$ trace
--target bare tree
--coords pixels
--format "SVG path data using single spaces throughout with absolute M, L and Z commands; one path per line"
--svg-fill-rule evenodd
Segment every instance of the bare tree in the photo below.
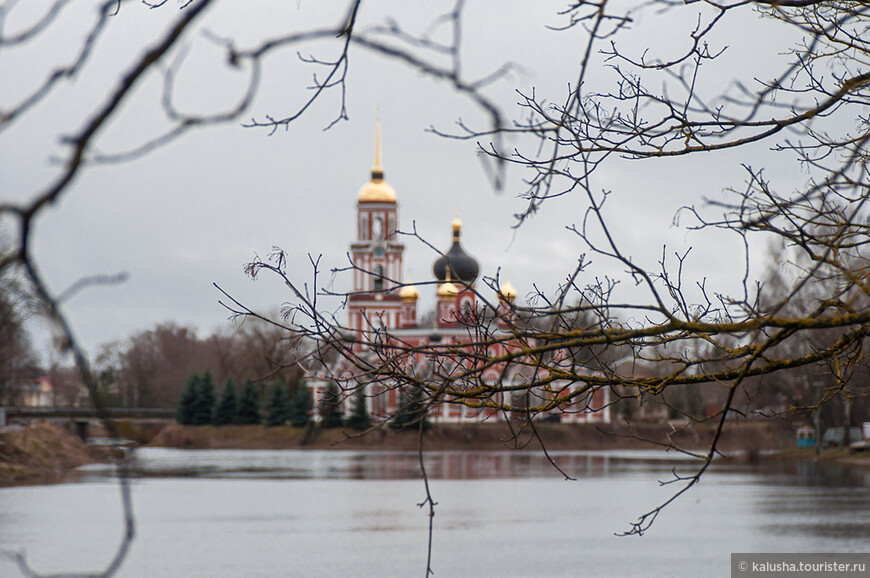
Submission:
M 0 399 L 5 404 L 16 405 L 20 386 L 37 377 L 39 369 L 37 360 L 28 336 L 25 324 L 29 315 L 33 313 L 29 299 L 21 284 L 21 280 L 14 275 L 13 271 L 0 274 Z
M 528 170 L 527 209 L 518 216 L 520 226 L 545 203 L 564 194 L 583 195 L 589 205 L 584 219 L 572 228 L 592 256 L 620 263 L 627 275 L 581 284 L 588 262 L 582 259 L 555 295 L 538 292 L 528 307 L 512 307 L 524 323 L 503 318 L 510 330 L 501 331 L 483 315 L 462 318 L 469 338 L 460 345 L 430 343 L 416 348 L 379 326 L 355 331 L 317 310 L 313 298 L 288 276 L 280 252 L 273 261 L 254 261 L 248 270 L 254 277 L 266 271 L 281 277 L 296 298 L 288 316 L 328 350 L 338 350 L 354 372 L 343 385 L 347 395 L 375 380 L 427 391 L 430 405 L 446 403 L 488 407 L 528 418 L 569 403 L 586 409 L 593 391 L 606 387 L 623 395 L 660 398 L 678 412 L 687 413 L 669 401 L 710 383 L 724 392 L 712 417 L 718 431 L 694 475 L 682 479 L 674 498 L 694 485 L 717 454 L 717 444 L 729 417 L 755 411 L 746 389 L 752 379 L 806 368 L 828 376 L 832 384 L 820 398 L 809 398 L 810 411 L 847 390 L 863 360 L 863 343 L 870 330 L 867 273 L 867 151 L 868 47 L 865 36 L 870 6 L 851 1 L 642 3 L 632 9 L 603 1 L 574 3 L 563 13 L 565 29 L 583 27 L 587 41 L 574 78 L 562 103 L 540 100 L 534 92 L 519 95 L 523 118 L 507 129 L 476 131 L 464 125 L 453 137 L 479 141 L 483 154 Z M 665 163 L 666 159 L 721 155 L 727 163 L 729 150 L 745 148 L 756 154 L 763 147 L 776 153 L 762 157 L 805 176 L 803 183 L 786 180 L 781 184 L 766 178 L 763 165 L 742 164 L 744 182 L 716 183 L 728 196 L 699 207 L 687 204 L 680 217 L 694 230 L 722 230 L 737 237 L 745 248 L 746 272 L 739 292 L 727 292 L 682 275 L 689 254 L 666 255 L 652 267 L 636 262 L 626 253 L 604 208 L 613 195 L 595 182 L 610 165 Z M 787 41 L 762 77 L 740 75 L 751 65 L 727 48 L 729 26 L 749 24 Z M 783 242 L 794 266 L 789 291 L 772 293 L 750 274 L 750 256 L 770 242 Z M 639 15 L 658 21 L 685 23 L 683 41 L 639 46 L 630 39 Z M 629 350 L 633 359 L 662 369 L 652 373 L 637 373 L 593 353 L 594 365 L 561 352 L 600 348 Z M 487 139 L 507 131 L 531 139 L 530 145 L 509 152 Z M 622 281 L 639 285 L 646 295 L 628 302 L 613 300 L 613 289 Z M 481 378 L 494 365 L 504 377 L 512 366 L 525 371 L 525 382 Z M 646 532 L 662 508 L 641 515 L 628 533 Z M 436 370 L 421 377 L 413 362 L 423 354 Z M 505 353 L 494 358 L 479 354 L 500 343 Z M 572 321 L 580 313 L 586 321 L 580 328 Z M 490 279 L 489 288 L 498 290 L 499 279 Z M 477 300 L 486 304 L 487 296 L 480 290 Z M 721 70 L 732 74 L 723 85 Z M 568 395 L 561 386 L 575 384 Z
M 303 374 L 297 360 L 305 354 L 300 339 L 273 325 L 254 319 L 239 326 L 226 328 L 200 339 L 194 329 L 169 322 L 159 323 L 151 329 L 136 333 L 124 341 L 103 345 L 94 365 L 101 375 L 109 376 L 122 404 L 129 407 L 175 407 L 189 375 L 209 372 L 220 385 L 229 379 L 242 383 L 249 378 L 261 383 L 279 379 L 287 385 L 295 385 Z
M 217 366 L 217 362 L 210 347 L 196 336 L 195 330 L 170 323 L 164 323 L 130 337 L 128 344 L 122 350 L 116 372 L 120 390 L 125 392 L 133 407 L 174 407 L 189 375 L 208 371 Z
M 263 383 L 279 380 L 286 385 L 294 387 L 303 376 L 303 370 L 298 361 L 306 355 L 304 343 L 300 337 L 274 324 L 257 319 L 251 319 L 241 324 L 232 326 L 211 336 L 206 340 L 208 345 L 213 348 L 222 368 L 221 374 L 239 382 L 249 379 Z
M 250 273 L 273 272 L 286 283 L 291 293 L 284 327 L 317 343 L 313 358 L 337 354 L 356 372 L 344 384 L 346 395 L 374 380 L 427 393 L 427 406 L 442 403 L 482 406 L 526 418 L 524 427 L 534 429 L 533 416 L 556 407 L 588 408 L 594 392 L 604 387 L 621 396 L 668 399 L 669 393 L 710 383 L 725 389 L 722 403 L 712 417 L 719 429 L 694 475 L 682 480 L 674 498 L 695 484 L 717 454 L 717 444 L 728 417 L 748 410 L 737 402 L 747 380 L 804 367 L 825 372 L 840 385 L 853 382 L 863 359 L 863 343 L 870 329 L 866 257 L 867 193 L 868 4 L 850 0 L 703 1 L 573 2 L 558 16 L 561 30 L 583 31 L 584 44 L 562 100 L 546 100 L 531 90 L 519 92 L 520 111 L 509 114 L 487 95 L 487 87 L 510 69 L 506 66 L 481 77 L 469 77 L 463 65 L 465 1 L 459 0 L 433 24 L 440 34 L 411 33 L 395 21 L 360 29 L 361 1 L 351 1 L 331 26 L 246 43 L 196 27 L 215 0 L 183 1 L 165 33 L 148 45 L 105 92 L 67 139 L 52 182 L 0 205 L 0 216 L 15 221 L 16 238 L 0 255 L 0 271 L 19 265 L 65 341 L 96 404 L 97 381 L 62 309 L 65 298 L 85 286 L 118 279 L 114 277 L 84 277 L 67 292 L 50 290 L 33 252 L 36 217 L 67 194 L 75 177 L 96 163 L 132 161 L 198 127 L 237 120 L 248 111 L 267 57 L 317 41 L 330 41 L 338 48 L 329 58 L 304 57 L 319 73 L 302 105 L 248 121 L 247 127 L 273 132 L 290 125 L 326 94 L 338 95 L 336 122 L 346 119 L 347 70 L 354 50 L 363 50 L 400 62 L 469 98 L 484 119 L 479 128 L 464 122 L 448 137 L 477 141 L 499 187 L 506 165 L 526 170 L 528 208 L 519 215 L 520 226 L 550 200 L 567 194 L 586 197 L 588 212 L 573 228 L 589 255 L 621 264 L 626 277 L 582 282 L 589 262 L 581 258 L 556 293 L 540 290 L 527 306 L 494 302 L 479 290 L 478 299 L 490 313 L 463 317 L 470 338 L 461 345 L 410 346 L 381 329 L 349 333 L 342 320 L 319 309 L 319 286 L 309 288 L 288 274 L 284 257 L 252 263 Z M 730 195 L 697 208 L 689 200 L 681 217 L 699 231 L 726 231 L 745 245 L 746 273 L 737 293 L 707 286 L 702 279 L 683 279 L 683 266 L 692 254 L 667 255 L 652 265 L 635 262 L 624 250 L 606 210 L 616 197 L 603 185 L 606 167 L 645 166 L 716 155 L 730 163 L 729 151 L 745 149 L 766 160 L 742 166 L 743 182 L 706 183 L 706 189 Z M 184 113 L 175 101 L 174 84 L 181 68 L 180 40 L 196 30 L 223 50 L 227 66 L 246 75 L 240 99 L 221 112 Z M 125 151 L 100 151 L 98 138 L 149 72 L 161 66 L 164 81 L 161 106 L 172 128 Z M 88 65 L 114 15 L 138 6 L 115 0 L 103 3 L 77 54 L 51 70 L 31 91 L 0 109 L 0 135 Z M 758 239 L 784 241 L 798 266 L 790 291 L 774 300 L 752 276 L 748 257 L 759 247 Z M 70 2 L 58 0 L 32 26 L 9 33 L 2 26 L 17 2 L 0 5 L 0 53 L 49 31 Z M 745 25 L 758 27 L 764 37 L 783 39 L 762 72 L 752 66 L 760 55 L 727 46 L 736 37 L 730 32 Z M 804 182 L 778 181 L 765 173 L 769 151 Z M 111 575 L 122 562 L 134 532 L 129 507 L 124 542 L 104 575 Z M 628 302 L 613 298 L 618 283 L 637 284 L 644 293 Z M 662 509 L 642 514 L 629 533 L 644 533 Z M 483 372 L 494 367 L 500 375 L 521 372 L 523 382 L 482 379 Z M 258 315 L 229 297 L 226 304 L 243 317 Z M 644 35 L 662 22 L 670 26 L 668 35 Z M 614 349 L 627 354 L 633 363 L 616 363 L 626 357 L 602 353 Z M 412 370 L 419 358 L 429 359 L 426 372 Z M 145 3 L 150 9 L 173 10 L 166 2 Z M 664 369 L 650 372 L 632 371 L 640 363 Z M 484 354 L 495 346 L 503 346 L 496 359 Z M 491 289 L 500 289 L 501 279 L 489 279 Z

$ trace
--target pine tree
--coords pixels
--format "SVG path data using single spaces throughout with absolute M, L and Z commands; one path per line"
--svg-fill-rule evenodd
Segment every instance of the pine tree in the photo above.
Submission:
M 333 381 L 327 385 L 327 389 L 320 402 L 319 411 L 321 422 L 321 427 L 328 428 L 341 427 L 342 423 L 342 414 L 340 392 L 338 387 Z
M 247 380 L 240 397 L 237 413 L 237 423 L 244 425 L 261 424 L 261 417 L 259 403 L 260 392 L 251 380 Z
M 406 389 L 402 389 L 400 396 L 399 407 L 393 419 L 390 424 L 394 429 L 416 429 L 421 427 L 421 421 L 423 429 L 427 429 L 431 428 L 431 423 L 427 418 L 426 398 L 425 393 L 421 387 L 413 387 L 409 393 Z
M 280 381 L 274 381 L 270 390 L 270 395 L 266 407 L 267 416 L 266 421 L 267 426 L 272 427 L 286 424 L 290 417 L 290 399 L 285 385 Z
M 372 419 L 368 409 L 367 398 L 364 391 L 360 390 L 355 394 L 353 409 L 345 424 L 346 426 L 359 431 L 366 430 L 372 426 Z
M 295 427 L 304 427 L 310 422 L 311 414 L 314 404 L 310 389 L 307 386 L 304 381 L 300 381 L 290 402 L 289 422 Z
M 237 410 L 238 402 L 235 384 L 231 379 L 227 379 L 222 394 L 215 409 L 213 421 L 214 425 L 219 426 L 228 425 L 236 422 L 237 415 Z
M 390 427 L 394 429 L 405 429 L 409 425 L 411 418 L 409 411 L 409 397 L 405 389 L 401 389 L 399 393 L 398 406 L 396 411 L 389 423 Z
M 176 419 L 179 424 L 186 425 L 192 425 L 194 422 L 194 413 L 199 390 L 200 375 L 192 374 L 188 378 L 185 387 L 180 396 L 176 411 Z
M 207 372 L 199 380 L 199 385 L 197 389 L 197 394 L 194 403 L 192 415 L 192 425 L 207 425 L 212 423 L 214 409 L 216 401 L 216 397 L 214 385 L 211 374 Z

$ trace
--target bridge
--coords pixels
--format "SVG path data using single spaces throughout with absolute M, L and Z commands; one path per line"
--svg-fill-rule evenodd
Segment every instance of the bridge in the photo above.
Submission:
M 113 421 L 123 421 L 140 424 L 169 422 L 175 420 L 176 413 L 175 409 L 155 408 L 133 408 L 111 407 L 98 409 L 91 407 L 0 407 L 0 426 L 5 426 L 9 423 L 36 420 L 42 420 L 71 425 L 82 439 L 87 439 L 89 427 L 93 421 L 96 426 L 102 419 L 107 418 Z

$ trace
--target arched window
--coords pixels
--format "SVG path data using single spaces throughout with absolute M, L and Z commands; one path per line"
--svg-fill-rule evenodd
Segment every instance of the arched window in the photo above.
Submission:
M 373 234 L 373 238 L 378 241 L 383 240 L 384 236 L 384 223 L 382 217 L 376 217 L 373 221 L 372 226 Z
M 373 283 L 374 291 L 384 291 L 384 268 L 381 264 L 374 266 L 373 277 Z

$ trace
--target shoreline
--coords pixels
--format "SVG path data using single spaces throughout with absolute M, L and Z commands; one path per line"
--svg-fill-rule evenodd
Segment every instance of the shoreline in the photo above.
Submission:
M 423 450 L 472 451 L 531 449 L 540 451 L 542 442 L 547 451 L 641 449 L 664 449 L 663 444 L 672 443 L 678 447 L 693 450 L 703 450 L 713 439 L 715 427 L 708 424 L 681 424 L 656 423 L 570 424 L 536 423 L 534 431 L 521 425 L 499 422 L 472 424 L 438 424 L 424 432 Z M 399 431 L 383 428 L 361 433 L 344 428 L 318 429 L 313 432 L 286 426 L 273 427 L 259 426 L 183 426 L 174 423 L 164 428 L 144 446 L 186 449 L 267 449 L 370 450 L 377 451 L 418 450 L 419 433 L 413 430 Z M 759 421 L 747 421 L 727 427 L 718 445 L 724 451 L 754 454 L 767 450 L 784 450 L 794 443 L 790 432 L 785 432 L 778 424 Z
M 8 428 L 0 434 L 0 487 L 62 483 L 74 469 L 84 465 L 105 461 L 105 457 L 69 431 L 50 423 L 44 422 L 18 428 Z
M 534 425 L 540 441 L 528 427 L 499 422 L 493 423 L 436 425 L 424 432 L 423 451 L 436 451 L 542 451 L 541 440 L 548 452 L 574 451 L 663 450 L 669 441 L 681 449 L 702 451 L 708 448 L 716 428 L 708 424 L 680 424 L 658 423 L 568 424 L 541 423 Z M 382 428 L 362 433 L 345 428 L 324 429 L 313 432 L 287 426 L 185 426 L 171 424 L 155 432 L 140 439 L 141 446 L 187 449 L 278 450 L 282 449 L 315 450 L 419 451 L 419 432 Z M 80 466 L 108 461 L 106 451 L 88 445 L 68 430 L 49 423 L 41 423 L 25 427 L 8 429 L 0 434 L 0 487 L 62 483 Z M 870 455 L 849 454 L 847 450 L 826 450 L 820 455 L 796 448 L 793 433 L 782 423 L 758 420 L 748 420 L 728 424 L 717 447 L 731 459 L 746 462 L 781 460 L 835 461 L 849 466 L 870 467 Z

